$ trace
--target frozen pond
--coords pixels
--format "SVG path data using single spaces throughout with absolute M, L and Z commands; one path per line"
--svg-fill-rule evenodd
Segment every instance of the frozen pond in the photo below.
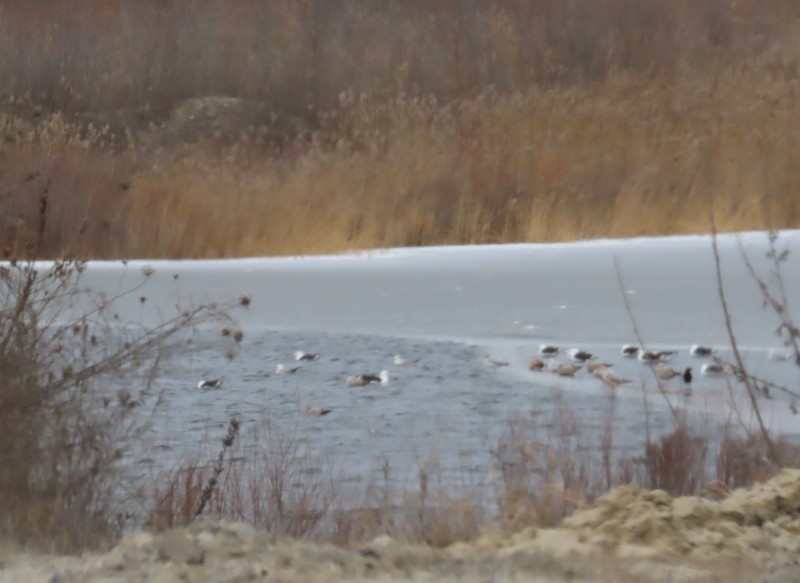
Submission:
M 681 379 L 670 380 L 672 405 L 700 418 L 711 433 L 730 416 L 731 399 L 725 379 L 699 375 L 702 360 L 691 357 L 686 349 L 693 344 L 715 345 L 725 359 L 728 342 L 718 295 L 709 236 L 569 243 L 388 250 L 332 257 L 90 264 L 84 279 L 93 288 L 112 291 L 139 281 L 143 264 L 156 268 L 147 286 L 145 308 L 132 296 L 116 307 L 124 319 L 155 321 L 175 303 L 176 295 L 199 302 L 251 295 L 254 303 L 238 316 L 246 336 L 236 360 L 228 361 L 221 350 L 204 346 L 165 365 L 159 385 L 166 401 L 154 420 L 149 450 L 137 455 L 141 464 L 169 464 L 186 456 L 211 457 L 231 415 L 243 420 L 243 432 L 256 431 L 268 420 L 291 429 L 311 450 L 340 460 L 350 480 L 358 480 L 377 467 L 376 459 L 389 458 L 401 479 L 412 474 L 416 462 L 430 456 L 481 475 L 489 470 L 488 453 L 511 416 L 532 414 L 545 429 L 561 410 L 577 416 L 586 446 L 595 446 L 603 429 L 612 423 L 618 447 L 637 448 L 644 438 L 646 422 L 655 433 L 671 429 L 670 415 L 649 368 L 618 353 L 622 343 L 636 343 L 624 298 L 628 299 L 647 348 L 680 350 L 671 365 L 696 368 L 693 396 L 684 398 Z M 792 363 L 767 360 L 768 349 L 782 346 L 775 334 L 777 318 L 762 308 L 762 299 L 740 256 L 740 246 L 769 281 L 768 238 L 760 232 L 720 238 L 725 285 L 738 338 L 755 373 L 796 390 L 799 370 Z M 585 349 L 610 362 L 633 384 L 617 389 L 615 399 L 601 382 L 582 370 L 572 379 L 528 371 L 527 364 L 542 343 Z M 776 393 L 762 405 L 772 428 L 797 435 L 800 419 L 789 410 L 789 398 Z M 783 271 L 791 302 L 800 288 L 800 232 L 785 232 L 777 246 L 791 250 Z M 387 386 L 345 387 L 346 376 L 385 370 L 393 376 Z M 295 349 L 321 353 L 319 361 L 304 363 L 294 375 L 275 375 L 276 364 L 295 365 L 291 355 Z M 221 376 L 226 380 L 223 390 L 197 390 L 198 379 Z M 304 415 L 306 405 L 333 408 L 325 418 Z M 483 360 L 487 352 L 511 365 L 494 369 Z M 394 366 L 394 354 L 420 360 L 413 366 Z M 735 380 L 731 384 L 738 400 L 744 392 Z M 625 277 L 621 291 L 614 261 Z

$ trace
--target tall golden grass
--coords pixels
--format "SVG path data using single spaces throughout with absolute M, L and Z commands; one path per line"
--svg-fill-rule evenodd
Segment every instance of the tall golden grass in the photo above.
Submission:
M 798 81 L 800 66 L 800 6 L 789 0 L 754 1 L 555 0 L 425 3 L 415 0 L 376 3 L 352 0 L 286 2 L 86 2 L 77 7 L 67 0 L 50 3 L 47 10 L 11 0 L 0 8 L 0 76 L 5 91 L 20 96 L 0 117 L 5 142 L 0 157 L 0 230 L 3 245 L 21 249 L 34 231 L 35 193 L 47 181 L 52 202 L 47 252 L 96 257 L 206 257 L 314 253 L 383 246 L 566 240 L 708 231 L 711 198 L 719 230 L 795 227 L 800 219 L 800 155 Z M 227 132 L 226 140 L 180 108 L 186 98 L 231 95 L 250 114 L 234 119 L 223 113 L 213 116 Z M 124 123 L 104 129 L 100 113 L 117 112 Z

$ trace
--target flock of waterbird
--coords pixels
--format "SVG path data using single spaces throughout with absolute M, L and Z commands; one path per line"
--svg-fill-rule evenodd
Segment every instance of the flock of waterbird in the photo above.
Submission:
M 585 367 L 586 371 L 599 379 L 609 387 L 614 388 L 632 382 L 615 371 L 612 363 L 601 361 L 589 352 L 578 348 L 563 349 L 554 345 L 545 344 L 540 346 L 537 356 L 531 359 L 528 366 L 529 370 L 537 372 L 549 372 L 564 377 L 574 377 L 577 372 Z M 691 395 L 692 367 L 688 367 L 681 371 L 674 368 L 668 363 L 678 354 L 678 350 L 663 350 L 657 351 L 647 350 L 635 345 L 623 345 L 620 351 L 622 356 L 629 359 L 637 359 L 644 364 L 652 367 L 655 375 L 664 382 L 679 377 L 683 380 L 686 396 Z M 700 369 L 702 374 L 708 376 L 715 376 L 734 373 L 733 368 L 716 362 L 703 363 Z M 698 358 L 712 358 L 716 349 L 707 346 L 694 345 L 689 348 L 689 355 Z M 508 362 L 493 358 L 490 354 L 486 354 L 486 364 L 495 367 L 508 366 Z M 561 362 L 556 358 L 564 352 L 571 362 Z
M 562 377 L 574 377 L 576 373 L 585 367 L 586 371 L 612 389 L 633 382 L 615 371 L 612 363 L 600 360 L 589 352 L 578 348 L 563 349 L 555 345 L 543 344 L 538 351 L 538 355 L 530 360 L 528 366 L 530 371 L 552 373 Z M 619 353 L 625 358 L 638 360 L 651 368 L 658 379 L 666 382 L 679 376 L 683 382 L 685 396 L 691 397 L 692 367 L 687 367 L 682 371 L 674 369 L 669 363 L 680 351 L 674 350 L 647 350 L 635 345 L 623 345 Z M 345 377 L 346 387 L 363 387 L 373 383 L 388 385 L 391 376 L 386 369 L 376 373 L 364 373 Z M 709 377 L 736 373 L 732 366 L 720 363 L 716 361 L 703 363 L 700 368 L 701 374 Z M 691 356 L 700 359 L 713 358 L 716 349 L 708 346 L 694 345 L 687 350 Z M 320 360 L 320 354 L 295 350 L 293 357 L 296 362 L 311 362 Z M 198 381 L 197 389 L 222 388 L 223 380 L 219 378 Z M 282 363 L 276 365 L 275 374 L 287 375 L 299 372 L 301 365 L 289 366 Z M 329 414 L 333 409 L 308 405 L 305 410 L 306 414 L 313 416 L 323 416 Z M 407 358 L 394 354 L 393 361 L 394 366 L 409 366 L 417 363 L 418 359 Z M 510 366 L 509 362 L 493 358 L 488 352 L 485 356 L 486 364 L 495 368 Z M 774 350 L 767 355 L 770 360 L 787 360 L 787 352 Z M 557 359 L 562 353 L 567 355 L 569 362 L 562 362 Z
M 391 378 L 388 370 L 382 370 L 378 373 L 364 373 L 346 377 L 345 382 L 346 387 L 363 387 L 373 383 L 387 385 Z M 311 362 L 320 360 L 320 354 L 301 351 L 295 351 L 292 356 L 296 362 Z M 212 389 L 221 388 L 223 384 L 223 378 L 200 380 L 196 385 L 198 389 Z M 282 375 L 294 374 L 301 369 L 301 365 L 291 366 L 280 363 L 276 365 L 275 373 Z M 332 410 L 331 408 L 319 407 L 308 405 L 305 410 L 306 414 L 313 416 L 323 416 L 329 414 Z M 407 358 L 394 354 L 393 361 L 394 366 L 409 366 L 417 363 L 419 359 Z

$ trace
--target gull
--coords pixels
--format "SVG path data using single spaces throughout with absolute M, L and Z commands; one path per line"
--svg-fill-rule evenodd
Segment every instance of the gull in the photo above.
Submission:
M 394 365 L 399 366 L 405 366 L 414 364 L 418 362 L 418 359 L 406 358 L 399 355 L 394 355 L 393 360 Z
M 697 345 L 692 345 L 689 350 L 691 355 L 697 357 L 706 357 L 711 356 L 715 352 L 715 348 L 705 346 Z
M 657 377 L 662 380 L 669 380 L 677 376 L 684 374 L 674 369 L 670 366 L 664 363 L 659 363 L 654 370 Z
M 359 374 L 361 375 L 348 376 L 346 380 L 346 385 L 352 387 L 358 387 L 365 386 L 370 383 L 379 383 L 384 385 L 388 384 L 390 378 L 388 371 L 384 370 L 377 374 Z
M 534 358 L 530 360 L 528 367 L 530 371 L 543 371 L 546 365 L 545 361 L 539 358 Z
M 278 364 L 276 367 L 276 374 L 292 374 L 296 373 L 299 367 L 289 367 L 283 364 Z
M 495 367 L 509 366 L 510 362 L 494 359 L 488 352 L 485 356 L 485 360 L 488 365 Z
M 592 354 L 586 351 L 577 348 L 573 348 L 568 351 L 569 356 L 572 360 L 578 362 L 584 362 L 593 358 Z
M 773 348 L 769 351 L 767 356 L 768 360 L 775 361 L 784 361 L 788 360 L 790 355 L 786 350 Z
M 559 364 L 555 371 L 559 376 L 566 377 L 573 377 L 576 372 L 582 368 L 582 364 L 564 363 L 566 364 Z
M 212 388 L 222 388 L 222 378 L 216 379 L 202 380 L 197 383 L 197 389 Z
M 621 354 L 628 358 L 632 358 L 637 356 L 639 351 L 639 347 L 634 345 L 623 345 L 621 349 Z
M 305 412 L 307 415 L 314 416 L 324 416 L 330 413 L 332 410 L 331 408 L 313 407 L 309 405 L 306 407 Z
M 295 361 L 317 361 L 321 356 L 317 353 L 307 353 L 303 351 L 295 351 L 293 354 Z
M 720 375 L 725 372 L 725 368 L 721 364 L 713 363 L 705 364 L 701 367 L 701 372 L 703 375 L 712 376 Z
M 659 360 L 659 353 L 654 351 L 646 351 L 640 348 L 637 353 L 637 359 L 642 362 L 649 364 L 653 363 Z
M 674 350 L 666 350 L 657 352 L 659 361 L 663 362 L 667 362 L 673 359 L 678 352 Z
M 604 368 L 609 368 L 613 364 L 604 362 L 599 360 L 594 359 L 586 362 L 586 367 L 588 372 L 594 374 L 597 369 Z
M 595 373 L 605 384 L 612 388 L 615 388 L 620 385 L 630 383 L 631 381 L 621 376 L 612 369 L 608 367 L 600 367 Z
M 550 345 L 541 345 L 539 349 L 539 354 L 543 356 L 553 356 L 557 355 L 560 351 L 558 347 Z

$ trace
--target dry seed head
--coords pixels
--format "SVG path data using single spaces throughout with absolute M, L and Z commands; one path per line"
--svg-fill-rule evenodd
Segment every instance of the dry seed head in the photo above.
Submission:
M 221 330 L 221 334 L 223 337 L 227 337 L 230 336 L 231 332 L 229 328 L 226 327 Z
M 139 299 L 140 303 L 143 304 L 146 302 L 146 298 L 145 296 L 141 296 Z
M 248 307 L 251 304 L 252 300 L 250 295 L 245 293 L 240 296 L 240 305 L 244 307 Z
M 130 401 L 131 397 L 131 392 L 127 389 L 120 389 L 117 394 L 118 401 L 123 407 L 128 405 Z
M 152 276 L 155 272 L 155 270 L 152 266 L 148 265 L 142 267 L 141 272 L 144 277 L 148 277 Z
M 225 358 L 230 361 L 231 361 L 235 358 L 235 354 L 232 350 L 228 350 L 225 354 Z
M 243 332 L 237 330 L 233 335 L 233 339 L 238 343 L 242 341 L 243 339 Z

